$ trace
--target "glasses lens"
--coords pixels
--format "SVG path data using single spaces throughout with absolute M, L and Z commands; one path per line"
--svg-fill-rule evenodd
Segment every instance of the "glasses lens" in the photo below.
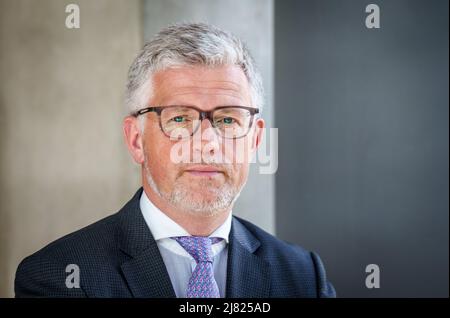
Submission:
M 248 132 L 251 122 L 252 117 L 250 112 L 246 109 L 231 107 L 217 109 L 213 114 L 214 125 L 218 130 L 221 135 L 226 138 L 239 138 L 245 136 Z
M 168 107 L 163 109 L 161 113 L 161 125 L 163 130 L 168 136 L 179 137 L 187 137 L 191 135 L 195 127 L 194 126 L 198 121 L 200 117 L 199 112 L 194 109 L 180 106 L 181 107 Z

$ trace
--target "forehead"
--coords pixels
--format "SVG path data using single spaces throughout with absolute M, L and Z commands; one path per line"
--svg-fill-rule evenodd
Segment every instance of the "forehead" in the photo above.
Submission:
M 155 105 L 174 105 L 178 104 L 195 106 L 203 108 L 211 108 L 223 105 L 235 105 L 250 106 L 251 103 L 249 83 L 244 73 L 240 67 L 236 66 L 223 66 L 217 67 L 195 66 L 182 66 L 184 67 L 171 68 L 158 72 L 153 77 L 153 94 L 150 104 Z

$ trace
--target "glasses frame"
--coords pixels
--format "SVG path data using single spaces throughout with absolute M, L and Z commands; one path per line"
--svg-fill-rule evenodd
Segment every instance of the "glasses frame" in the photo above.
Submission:
M 167 106 L 153 106 L 144 108 L 137 111 L 131 114 L 133 117 L 137 117 L 141 115 L 145 114 L 149 112 L 154 112 L 158 115 L 159 125 L 161 130 L 166 136 L 170 138 L 170 135 L 167 135 L 167 132 L 163 129 L 161 121 L 161 114 L 164 109 L 169 108 L 176 107 L 180 107 L 189 108 L 197 111 L 200 115 L 199 119 L 200 123 L 192 132 L 189 137 L 192 137 L 200 127 L 203 120 L 207 118 L 210 122 L 212 127 L 215 128 L 216 134 L 221 137 L 227 139 L 239 139 L 247 136 L 253 124 L 254 119 L 255 115 L 259 114 L 259 109 L 257 108 L 245 106 L 219 106 L 209 111 L 205 111 L 198 108 L 194 106 L 176 105 L 171 105 Z M 226 137 L 222 135 L 217 131 L 218 129 L 215 125 L 213 121 L 213 113 L 218 110 L 226 108 L 238 108 L 243 109 L 249 111 L 251 116 L 248 127 L 247 132 L 243 135 L 239 137 L 231 138 Z

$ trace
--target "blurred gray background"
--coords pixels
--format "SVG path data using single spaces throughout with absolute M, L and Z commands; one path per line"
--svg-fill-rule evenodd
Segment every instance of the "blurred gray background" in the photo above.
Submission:
M 127 69 L 142 44 L 141 10 L 139 1 L 103 0 L 99 1 L 19 0 L 0 0 L 0 220 L 0 296 L 12 296 L 15 271 L 20 260 L 58 238 L 117 211 L 130 197 L 139 185 L 139 168 L 133 164 L 123 140 L 121 125 L 124 109 L 122 101 Z M 66 14 L 64 9 L 68 3 L 78 3 L 80 7 L 81 29 L 71 29 L 65 27 Z
M 339 297 L 448 297 L 449 156 L 448 33 L 448 1 L 390 0 L 365 1 L 343 0 L 336 1 L 286 0 L 275 3 L 275 85 L 276 125 L 279 129 L 279 168 L 276 180 L 276 227 L 278 236 L 318 252 L 324 260 L 330 278 L 336 287 Z M 365 8 L 371 2 L 380 6 L 381 29 L 365 28 Z M 367 289 L 365 285 L 365 266 L 372 263 L 377 264 L 381 272 L 379 289 Z
M 276 175 L 261 175 L 254 164 L 247 185 L 233 211 L 282 238 L 318 252 L 324 261 L 330 278 L 341 297 L 448 296 L 448 1 L 375 1 L 381 7 L 381 30 L 367 30 L 364 24 L 366 2 L 361 0 L 282 0 L 72 0 L 0 0 L 0 238 L 0 297 L 13 296 L 14 273 L 21 259 L 61 236 L 85 226 L 120 209 L 140 185 L 139 169 L 128 154 L 122 135 L 121 123 L 124 115 L 123 94 L 127 69 L 143 43 L 161 28 L 175 22 L 192 21 L 208 22 L 233 32 L 247 42 L 262 73 L 266 92 L 266 103 L 263 115 L 270 127 L 279 127 L 279 169 Z M 381 267 L 381 289 L 369 290 L 365 287 L 365 265 L 376 263 Z M 65 6 L 70 3 L 80 4 L 81 28 L 73 31 L 65 28 Z

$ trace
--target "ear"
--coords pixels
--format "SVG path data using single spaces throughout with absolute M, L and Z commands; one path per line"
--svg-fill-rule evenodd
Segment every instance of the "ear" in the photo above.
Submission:
M 126 143 L 129 151 L 133 158 L 136 163 L 141 164 L 144 162 L 143 135 L 140 129 L 140 124 L 137 118 L 132 116 L 126 116 L 123 122 L 123 130 L 125 138 Z
M 254 154 L 259 147 L 262 141 L 263 133 L 265 126 L 265 122 L 262 118 L 258 118 L 255 123 L 255 129 L 253 139 L 252 141 L 252 145 L 251 150 Z

